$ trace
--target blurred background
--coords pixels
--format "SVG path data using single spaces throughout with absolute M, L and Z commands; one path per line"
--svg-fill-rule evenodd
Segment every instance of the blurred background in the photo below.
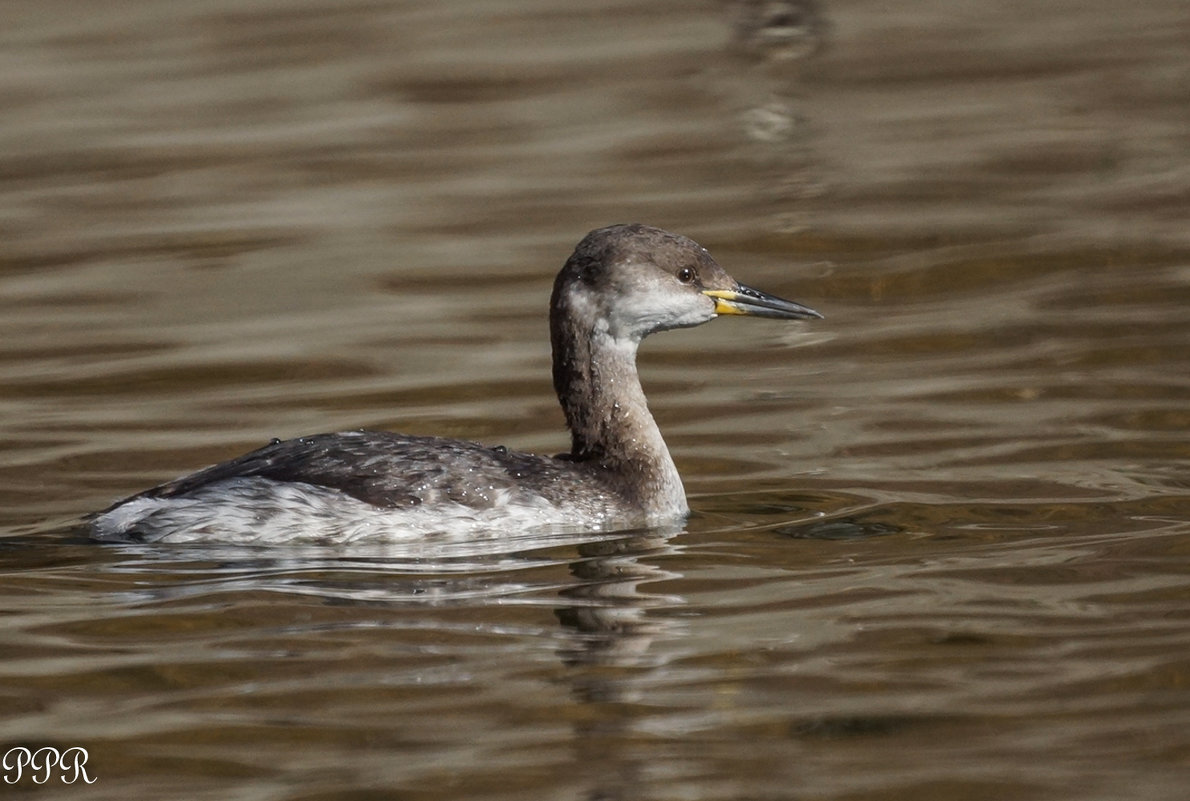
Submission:
M 0 619 L 0 744 L 88 747 L 97 783 L 57 787 L 68 798 L 1060 799 L 1183 799 L 1190 776 L 1190 501 L 1190 16 L 1183 0 L 1052 2 L 702 2 L 138 0 L 117 3 L 5 0 L 0 39 Z M 797 326 L 730 320 L 649 339 L 640 356 L 646 392 L 686 481 L 694 514 L 685 530 L 567 541 L 519 535 L 483 544 L 414 544 L 369 554 L 90 545 L 75 524 L 119 497 L 279 437 L 362 426 L 448 435 L 551 453 L 568 447 L 550 384 L 546 308 L 553 274 L 590 228 L 643 221 L 695 237 L 739 280 L 820 309 L 827 319 Z

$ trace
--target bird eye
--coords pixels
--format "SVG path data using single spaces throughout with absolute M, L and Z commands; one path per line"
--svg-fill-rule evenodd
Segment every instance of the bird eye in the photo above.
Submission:
M 691 267 L 683 267 L 676 274 L 677 279 L 683 284 L 690 284 L 694 282 L 697 277 L 697 273 L 695 269 Z

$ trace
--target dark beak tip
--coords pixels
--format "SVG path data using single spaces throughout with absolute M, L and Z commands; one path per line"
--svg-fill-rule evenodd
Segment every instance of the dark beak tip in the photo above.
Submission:
M 790 301 L 746 285 L 738 284 L 736 290 L 741 296 L 744 304 L 752 307 L 752 311 L 759 316 L 782 317 L 786 319 L 824 319 L 824 315 L 817 311 L 794 301 Z M 764 311 L 770 312 L 765 316 Z

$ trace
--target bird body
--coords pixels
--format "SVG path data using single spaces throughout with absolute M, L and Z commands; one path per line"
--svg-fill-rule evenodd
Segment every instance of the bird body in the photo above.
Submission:
M 571 433 L 572 451 L 560 456 L 541 456 L 457 440 L 358 430 L 272 442 L 260 449 L 163 484 L 121 501 L 91 519 L 91 536 L 104 541 L 210 541 L 258 543 L 403 539 L 445 533 L 468 536 L 539 527 L 619 528 L 680 520 L 689 512 L 681 479 L 649 409 L 635 367 L 640 340 L 656 331 L 698 325 L 724 313 L 796 319 L 820 316 L 813 310 L 737 284 L 700 246 L 686 238 L 643 225 L 619 225 L 592 231 L 581 242 L 556 278 L 549 308 L 554 384 Z

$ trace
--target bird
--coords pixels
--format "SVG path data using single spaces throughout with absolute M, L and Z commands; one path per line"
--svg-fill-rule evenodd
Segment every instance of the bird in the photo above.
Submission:
M 690 512 L 680 475 L 647 404 L 636 367 L 637 346 L 651 333 L 701 325 L 719 316 L 734 315 L 797 321 L 823 317 L 814 309 L 738 283 L 694 240 L 646 224 L 616 224 L 591 231 L 579 242 L 554 281 L 549 313 L 553 383 L 572 440 L 568 453 L 540 456 L 459 439 L 359 430 L 273 440 L 261 448 L 137 493 L 87 518 L 94 540 L 132 542 L 212 542 L 253 544 L 385 542 L 423 537 L 488 537 L 554 527 L 612 530 L 682 522 Z

